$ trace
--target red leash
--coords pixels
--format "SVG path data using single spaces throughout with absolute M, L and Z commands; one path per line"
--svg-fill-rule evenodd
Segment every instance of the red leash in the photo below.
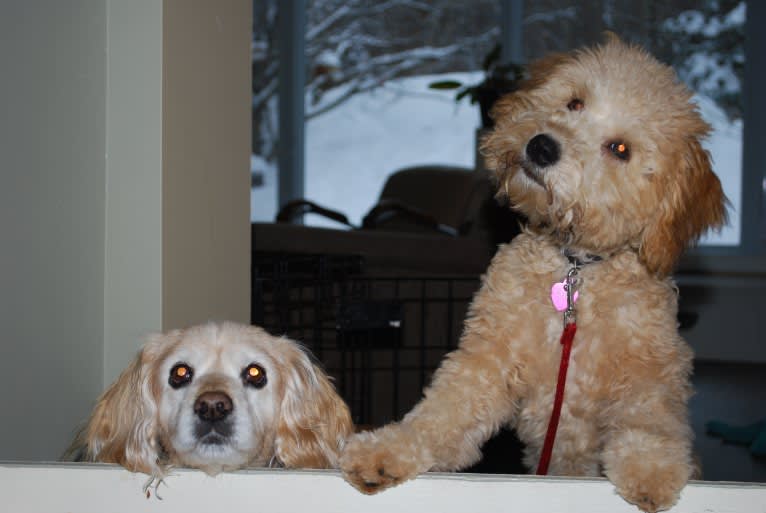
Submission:
M 565 384 L 569 362 L 569 358 L 574 337 L 577 327 L 575 322 L 566 324 L 561 337 L 562 351 L 554 402 L 552 413 L 548 426 L 540 460 L 537 471 L 537 475 L 546 475 L 548 470 L 563 402 Z
M 577 265 L 573 266 L 568 273 L 566 280 L 566 309 L 564 313 L 564 329 L 561 336 L 560 342 L 562 346 L 562 350 L 553 408 L 549 422 L 536 475 L 547 475 L 563 402 L 565 385 L 573 340 L 577 329 L 574 305 L 576 298 L 574 289 L 577 272 Z

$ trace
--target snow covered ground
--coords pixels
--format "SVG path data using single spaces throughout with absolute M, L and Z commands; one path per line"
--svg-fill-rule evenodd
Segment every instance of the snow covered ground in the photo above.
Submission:
M 447 75 L 415 77 L 391 81 L 368 93 L 356 95 L 337 108 L 308 121 L 306 127 L 306 198 L 345 213 L 352 223 L 360 224 L 362 217 L 375 202 L 388 175 L 403 167 L 422 164 L 445 164 L 473 167 L 475 157 L 475 131 L 479 124 L 478 107 L 465 101 L 456 104 L 453 91 L 437 91 L 428 89 L 428 83 L 449 78 L 465 83 L 474 83 L 480 79 L 480 73 L 461 73 Z M 703 117 L 714 126 L 714 132 L 706 145 L 713 158 L 715 169 L 731 202 L 730 223 L 720 234 L 710 234 L 703 243 L 735 245 L 739 243 L 740 223 L 739 212 L 741 193 L 741 122 L 731 123 L 713 101 L 703 97 L 696 97 Z M 252 160 L 253 169 L 264 173 L 264 186 L 252 189 L 251 202 L 251 218 L 255 221 L 272 221 L 276 211 L 276 169 L 255 155 Z M 306 224 L 341 227 L 333 222 L 309 215 Z

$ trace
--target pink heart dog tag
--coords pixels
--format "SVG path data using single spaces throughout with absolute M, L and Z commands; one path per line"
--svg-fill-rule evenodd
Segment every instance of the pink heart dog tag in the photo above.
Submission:
M 566 310 L 567 306 L 567 292 L 565 288 L 566 280 L 556 283 L 552 286 L 551 291 L 551 299 L 556 310 L 558 311 L 562 311 Z M 575 291 L 573 297 L 573 302 L 577 301 L 579 295 L 578 291 Z

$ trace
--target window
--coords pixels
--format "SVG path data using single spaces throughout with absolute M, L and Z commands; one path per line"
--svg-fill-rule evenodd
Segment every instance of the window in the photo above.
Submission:
M 499 37 L 500 0 L 477 2 L 432 1 L 427 2 L 307 0 L 305 46 L 307 86 L 305 92 L 305 197 L 346 213 L 354 224 L 374 202 L 388 173 L 411 164 L 440 163 L 472 167 L 475 159 L 475 130 L 479 123 L 477 109 L 466 101 L 455 101 L 455 92 L 431 89 L 428 85 L 445 78 L 468 84 L 480 77 L 480 64 Z M 549 51 L 565 50 L 602 40 L 603 30 L 614 30 L 624 39 L 641 44 L 664 61 L 674 66 L 684 80 L 698 93 L 696 99 L 702 115 L 715 127 L 707 145 L 731 205 L 729 226 L 702 239 L 706 253 L 759 253 L 763 248 L 760 222 L 762 175 L 752 157 L 743 170 L 743 130 L 749 118 L 751 125 L 760 121 L 743 108 L 747 91 L 755 91 L 762 72 L 750 70 L 751 89 L 743 88 L 746 58 L 764 36 L 745 38 L 746 23 L 753 27 L 764 16 L 757 4 L 748 9 L 744 0 L 622 2 L 617 0 L 572 4 L 558 0 L 523 3 L 523 48 L 526 59 L 534 59 Z M 276 167 L 265 151 L 254 157 L 266 185 L 273 185 Z M 273 24 L 278 2 L 256 2 L 256 17 Z M 266 136 L 263 126 L 275 127 L 277 116 L 273 105 L 265 116 L 259 117 L 260 137 Z M 273 201 L 270 215 L 257 214 L 264 208 L 254 208 L 253 219 L 270 220 L 277 205 Z M 274 83 L 256 89 L 267 92 Z M 334 224 L 308 220 L 309 224 Z M 275 65 L 262 63 L 260 70 Z
M 481 73 L 474 71 L 499 38 L 497 22 L 499 3 L 495 0 L 468 2 L 441 1 L 421 2 L 332 2 L 309 0 L 306 52 L 312 67 L 307 97 L 306 152 L 306 195 L 346 213 L 353 224 L 360 224 L 362 216 L 374 205 L 388 175 L 405 167 L 424 164 L 446 164 L 473 168 L 475 131 L 479 123 L 478 110 L 467 101 L 455 101 L 456 90 L 437 90 L 428 85 L 447 79 L 462 83 L 475 81 Z M 328 3 L 334 3 L 333 12 L 336 16 L 332 24 L 326 22 L 328 16 L 324 9 Z M 308 223 L 327 224 L 320 219 L 307 219 Z M 341 15 L 340 4 L 347 8 Z
M 456 91 L 430 88 L 430 83 L 446 79 L 462 82 L 472 82 L 481 74 L 473 71 L 495 44 L 500 32 L 496 22 L 501 5 L 495 0 L 483 0 L 474 2 L 436 1 L 428 2 L 307 0 L 306 5 L 305 55 L 306 60 L 305 129 L 305 195 L 307 199 L 344 212 L 354 224 L 359 224 L 363 214 L 373 206 L 387 176 L 398 169 L 417 164 L 446 164 L 474 167 L 475 130 L 479 123 L 478 110 L 466 101 L 456 101 Z M 259 133 L 256 144 L 253 220 L 273 218 L 271 199 L 275 194 L 267 189 L 277 172 L 274 166 L 275 100 L 269 104 L 256 91 L 269 91 L 268 86 L 255 87 Z M 268 26 L 275 26 L 274 11 L 266 8 L 266 2 L 257 6 L 255 15 L 265 27 L 256 29 L 258 70 L 254 80 L 263 80 L 269 54 Z M 340 227 L 335 222 L 308 217 L 306 223 Z

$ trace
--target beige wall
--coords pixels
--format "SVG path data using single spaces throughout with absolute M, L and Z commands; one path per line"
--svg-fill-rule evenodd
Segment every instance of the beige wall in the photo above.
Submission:
M 170 328 L 216 319 L 226 318 L 245 322 L 249 320 L 249 300 L 250 232 L 249 215 L 250 173 L 249 169 L 251 84 L 250 78 L 251 2 L 241 0 L 165 0 L 163 18 L 163 248 L 163 327 Z
M 249 320 L 249 117 L 251 0 L 151 0 L 0 0 L 0 98 L 0 302 L 0 387 L 4 398 L 0 424 L 0 459 L 55 460 L 104 387 L 127 365 L 147 332 L 218 318 Z

